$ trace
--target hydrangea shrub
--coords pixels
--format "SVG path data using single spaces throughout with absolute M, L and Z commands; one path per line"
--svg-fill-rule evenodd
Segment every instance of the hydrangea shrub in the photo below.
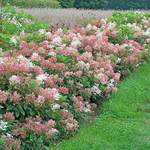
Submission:
M 80 128 L 80 121 L 95 112 L 102 101 L 110 94 L 117 91 L 117 86 L 122 76 L 133 70 L 148 57 L 148 50 L 150 47 L 150 18 L 146 15 L 148 14 L 129 12 L 121 15 L 126 17 L 129 21 L 123 25 L 119 23 L 124 21 L 119 19 L 114 15 L 109 19 L 102 19 L 99 21 L 93 21 L 85 27 L 76 27 L 63 30 L 62 28 L 51 31 L 41 29 L 35 33 L 44 38 L 39 41 L 35 42 L 27 40 L 27 33 L 15 35 L 15 38 L 11 41 L 16 43 L 18 47 L 8 50 L 2 51 L 0 59 L 0 133 L 1 137 L 0 142 L 4 144 L 6 149 L 34 149 L 43 149 L 47 146 L 73 134 Z M 129 16 L 141 15 L 139 22 L 130 22 Z M 132 37 L 130 32 L 124 32 L 127 27 L 132 31 Z

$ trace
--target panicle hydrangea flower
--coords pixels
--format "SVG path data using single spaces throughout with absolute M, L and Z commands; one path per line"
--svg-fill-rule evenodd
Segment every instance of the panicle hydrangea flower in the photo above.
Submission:
M 9 121 L 14 121 L 15 119 L 14 114 L 10 112 L 6 112 L 3 116 L 4 120 Z
M 18 84 L 16 83 L 20 84 L 21 82 L 20 77 L 15 75 L 12 75 L 9 79 L 10 83 L 13 84 Z
M 8 126 L 8 122 L 1 120 L 0 123 L 0 129 L 4 131 L 6 130 Z
M 15 103 L 20 101 L 21 99 L 21 95 L 16 92 L 18 91 L 14 91 L 12 95 L 11 96 L 12 101 Z
M 4 92 L 6 91 L 1 91 L 0 89 L 0 103 L 5 103 L 8 97 L 8 93 Z
M 102 92 L 98 87 L 99 86 L 95 85 L 91 88 L 91 92 L 97 95 L 101 96 Z
M 37 76 L 36 75 L 36 79 L 39 84 L 43 84 L 46 79 L 47 79 L 48 75 L 46 74 L 41 74 Z

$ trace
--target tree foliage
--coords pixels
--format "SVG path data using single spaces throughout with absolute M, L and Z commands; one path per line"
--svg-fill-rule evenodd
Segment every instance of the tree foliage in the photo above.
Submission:
M 93 1 L 89 0 L 75 0 L 75 7 L 78 8 L 93 9 L 125 9 L 123 10 L 128 9 L 150 9 L 150 0 L 91 0 Z
M 107 5 L 108 1 L 106 0 L 91 0 L 93 1 L 89 0 L 76 0 L 75 3 L 75 7 L 78 8 L 94 9 L 105 8 Z
M 70 8 L 74 7 L 74 4 L 75 0 L 58 0 L 60 4 L 63 8 Z

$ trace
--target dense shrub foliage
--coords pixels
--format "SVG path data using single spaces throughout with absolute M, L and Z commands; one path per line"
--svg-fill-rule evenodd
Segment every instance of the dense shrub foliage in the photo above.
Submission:
M 150 1 L 148 0 L 76 0 L 75 3 L 75 7 L 78 8 L 94 9 L 150 9 Z
M 93 114 L 101 102 L 107 96 L 111 93 L 117 91 L 117 85 L 121 77 L 134 69 L 148 57 L 148 50 L 150 47 L 150 19 L 149 14 L 137 12 L 128 12 L 118 14 L 123 17 L 119 17 L 117 12 L 110 18 L 92 22 L 85 27 L 61 28 L 50 31 L 47 29 L 37 29 L 37 31 L 31 29 L 31 36 L 28 26 L 26 29 L 26 23 L 22 22 L 21 27 L 24 32 L 19 31 L 15 33 L 8 29 L 6 24 L 3 25 L 6 33 L 12 36 L 10 39 L 4 38 L 1 43 L 0 68 L 0 139 L 0 144 L 4 149 L 27 150 L 33 149 L 37 150 L 46 149 L 46 147 L 59 140 L 73 134 L 79 129 L 81 120 L 87 119 L 88 116 Z M 20 17 L 13 18 L 13 14 L 16 16 L 16 13 L 10 13 L 10 8 L 3 11 L 3 19 L 11 20 L 18 28 L 20 21 Z M 16 46 L 6 48 L 4 45 L 7 40 Z M 27 17 L 26 20 L 31 19 Z
M 74 4 L 76 8 L 92 9 L 95 9 L 106 8 L 106 7 L 108 3 L 108 1 L 106 0 L 91 0 L 93 1 L 89 0 L 84 1 L 86 0 L 76 0 Z
M 7 4 L 8 3 L 15 6 L 21 7 L 25 8 L 24 7 L 32 8 L 35 7 L 39 8 L 37 7 L 42 8 L 40 7 L 44 8 L 42 7 L 47 8 L 45 7 L 52 8 L 59 8 L 60 6 L 59 2 L 57 1 L 59 0 L 4 0 L 3 4 Z
M 63 8 L 73 8 L 74 6 L 74 4 L 75 0 L 59 0 L 60 4 Z
M 110 9 L 150 9 L 150 1 L 148 0 L 109 0 L 108 5 L 106 7 Z

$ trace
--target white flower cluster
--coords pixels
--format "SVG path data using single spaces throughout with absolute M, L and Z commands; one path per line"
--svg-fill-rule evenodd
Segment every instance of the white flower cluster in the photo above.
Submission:
M 116 23 L 114 23 L 110 22 L 108 25 L 108 29 L 112 31 L 112 30 L 116 28 Z
M 145 36 L 150 37 L 150 28 L 149 28 L 142 34 Z
M 94 25 L 88 24 L 86 27 L 86 31 L 92 31 L 90 30 L 97 31 L 98 28 Z
M 44 84 L 44 82 L 47 78 L 48 75 L 46 74 L 41 74 L 37 76 L 36 75 L 36 79 L 39 85 L 42 84 Z
M 121 58 L 117 58 L 116 63 L 118 63 L 116 64 L 121 63 Z
M 89 70 L 90 68 L 90 64 L 88 63 L 82 62 L 84 61 L 79 61 L 76 66 L 78 66 L 76 67 L 82 70 Z
M 18 41 L 18 38 L 16 36 L 12 36 L 11 40 L 10 38 L 10 43 L 14 43 L 12 44 L 17 45 Z
M 50 52 L 49 51 L 48 56 L 56 56 L 56 53 L 54 52 Z
M 19 77 L 15 75 L 12 75 L 9 79 L 10 84 L 20 84 L 21 82 Z
M 109 87 L 115 87 L 115 80 L 114 79 L 110 79 L 109 83 L 108 84 Z
M 136 23 L 130 24 L 132 23 L 128 23 L 127 26 L 136 32 L 142 32 L 142 30 L 139 26 L 138 27 Z
M 61 46 L 62 42 L 62 40 L 60 36 L 58 36 L 54 38 L 51 43 L 53 46 Z
M 46 30 L 45 29 L 41 29 L 38 31 L 41 35 L 45 34 L 44 35 L 46 34 Z
M 1 56 L 0 58 L 0 64 L 3 64 L 4 62 Z
M 60 98 L 61 97 L 60 93 L 57 92 L 53 97 L 54 100 L 58 101 Z
M 83 111 L 86 113 L 92 112 L 91 111 L 91 106 L 88 101 L 87 103 L 86 101 L 85 106 Z
M 73 37 L 73 39 L 71 43 L 71 46 L 75 48 L 77 48 L 81 46 L 81 42 L 78 37 Z
M 8 126 L 8 122 L 4 122 L 2 119 L 0 122 L 0 130 L 5 131 L 7 130 Z
M 32 60 L 28 59 L 22 55 L 20 55 L 17 57 L 17 61 L 21 63 L 21 62 L 26 63 L 27 66 L 31 68 L 35 66 L 34 65 L 31 61 Z
M 52 110 L 59 110 L 61 106 L 58 104 L 56 103 L 51 105 Z
M 92 93 L 100 96 L 102 92 L 98 87 L 98 85 L 94 85 L 91 89 L 91 91 Z

